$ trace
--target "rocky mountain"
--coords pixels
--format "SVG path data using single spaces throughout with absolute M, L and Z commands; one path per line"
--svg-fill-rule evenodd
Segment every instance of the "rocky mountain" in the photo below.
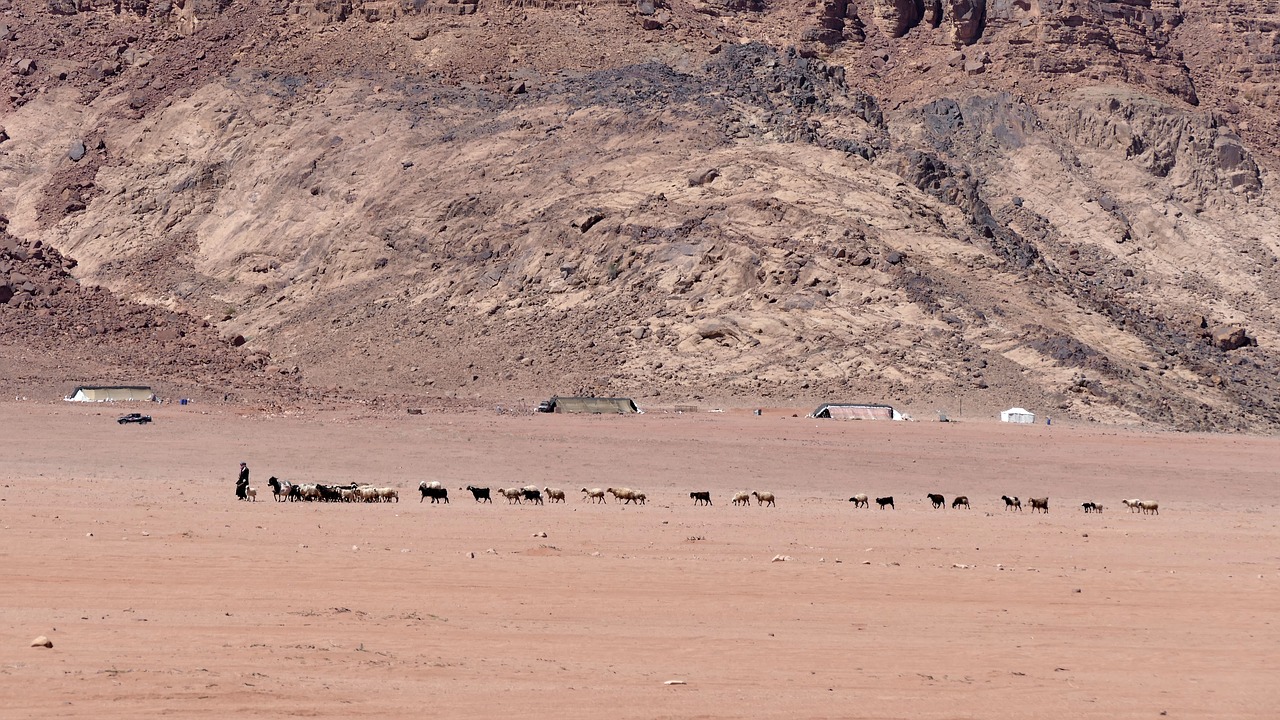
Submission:
M 8 235 L 5 218 L 0 217 L 0 325 L 5 335 L 0 350 L 0 364 L 16 397 L 65 392 L 71 386 L 86 382 L 86 376 L 99 383 L 131 384 L 141 378 L 161 378 L 168 397 L 223 393 L 228 400 L 263 402 L 273 406 L 296 400 L 301 392 L 289 379 L 297 369 L 273 368 L 267 377 L 245 384 L 243 376 L 270 365 L 266 352 L 246 353 L 237 349 L 243 338 L 224 340 L 212 326 L 185 313 L 122 299 L 102 287 L 82 284 L 70 273 L 77 264 L 40 240 L 30 241 Z
M 1185 429 L 1272 432 L 1277 426 L 1277 238 L 1275 92 L 1278 6 L 1261 0 L 1215 3 L 1192 0 L 869 0 L 797 3 L 721 0 L 610 2 L 537 0 L 96 3 L 92 0 L 0 0 L 0 42 L 6 110 L 0 152 L 0 208 L 12 237 L 73 257 L 76 283 L 210 327 L 236 362 L 206 388 L 232 386 L 267 395 L 490 403 L 576 392 L 632 395 L 650 403 L 769 403 L 848 399 L 886 400 L 914 411 L 980 412 L 1020 403 L 1052 415 Z M 41 293 L 12 294 L 0 309 L 5 328 L 47 309 Z M 76 319 L 38 336 L 52 348 L 88 323 Z M 0 348 L 22 349 L 32 336 L 4 335 Z M 182 365 L 197 380 L 204 364 Z

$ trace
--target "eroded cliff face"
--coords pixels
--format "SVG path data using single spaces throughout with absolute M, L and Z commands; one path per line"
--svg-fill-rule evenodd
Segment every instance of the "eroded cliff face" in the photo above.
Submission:
M 881 32 L 891 37 L 900 37 L 918 24 L 921 18 L 920 8 L 914 0 L 873 0 L 871 4 L 876 25 Z
M 872 6 L 876 24 L 880 32 L 891 37 L 900 37 L 916 27 L 935 30 L 940 29 L 949 40 L 962 44 L 971 44 L 981 38 L 988 3 L 983 0 L 882 0 L 864 0 Z M 1007 3 L 994 3 L 1001 18 L 1008 18 L 1014 9 Z
M 882 398 L 917 408 L 997 409 L 1015 401 L 1082 418 L 1204 429 L 1272 429 L 1277 422 L 1277 217 L 1269 179 L 1275 156 L 1267 95 L 1266 53 L 1232 44 L 1233 13 L 1186 3 L 961 2 L 827 2 L 808 7 L 735 2 L 534 4 L 482 0 L 469 4 L 311 3 L 138 6 L 110 12 L 85 4 L 55 15 L 46 6 L 19 7 L 1 45 L 17 72 L 4 77 L 12 104 L 0 146 L 1 209 L 13 235 L 75 257 L 78 280 L 213 326 L 225 340 L 248 339 L 233 367 L 307 395 L 489 399 L 572 392 L 638 395 L 649 400 Z M 1191 32 L 1218 38 L 1230 69 L 1184 53 Z M 10 314 L 40 311 L 33 296 L 2 304 Z
M 1175 32 L 1185 20 L 1181 5 L 1175 0 L 1156 0 L 1133 3 L 1106 3 L 1065 0 L 931 0 L 921 3 L 911 0 L 862 0 L 872 5 L 875 29 L 887 38 L 901 38 L 910 34 L 927 41 L 949 43 L 962 48 L 981 41 L 1006 72 L 1012 69 L 1031 76 L 1086 75 L 1092 81 L 1118 80 L 1129 83 L 1150 84 L 1193 104 L 1199 100 L 1179 50 L 1170 46 Z M 980 72 L 989 68 L 970 66 L 969 73 Z

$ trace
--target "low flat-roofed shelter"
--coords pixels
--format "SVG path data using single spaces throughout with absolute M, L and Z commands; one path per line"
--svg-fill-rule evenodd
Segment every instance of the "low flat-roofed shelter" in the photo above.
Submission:
M 815 418 L 879 420 L 902 420 L 903 416 L 889 405 L 869 403 L 829 403 L 819 406 L 810 416 Z
M 137 401 L 151 401 L 155 400 L 155 394 L 149 386 L 78 386 L 65 400 L 73 402 L 114 402 Z
M 639 412 L 638 406 L 629 398 L 566 397 L 555 397 L 553 401 L 553 413 L 617 414 L 630 414 Z

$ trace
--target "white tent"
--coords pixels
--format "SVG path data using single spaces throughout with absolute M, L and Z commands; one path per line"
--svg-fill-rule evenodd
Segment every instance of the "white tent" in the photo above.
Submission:
M 1032 424 L 1036 421 L 1036 416 L 1026 409 L 1019 407 L 1015 407 L 1000 412 L 1000 418 L 1002 422 L 1026 424 Z
M 127 401 L 153 401 L 156 397 L 151 388 L 146 386 L 79 386 L 65 400 L 75 402 L 104 402 Z

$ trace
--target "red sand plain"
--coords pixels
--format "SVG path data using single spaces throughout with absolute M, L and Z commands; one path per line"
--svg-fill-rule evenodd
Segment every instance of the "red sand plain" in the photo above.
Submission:
M 1280 718 L 1280 485 L 1275 480 L 1280 441 L 1273 438 L 1160 434 L 1100 427 L 814 421 L 783 412 L 585 417 L 466 414 L 385 417 L 328 411 L 278 417 L 197 406 L 155 406 L 153 426 L 118 426 L 117 408 L 7 402 L 0 444 L 0 718 L 272 717 L 750 718 L 1159 718 Z M 272 474 L 294 481 L 369 481 L 401 489 L 400 504 L 275 504 L 265 483 Z M 531 484 L 569 489 L 568 503 L 542 506 L 477 505 L 461 487 Z M 648 492 L 647 507 L 583 504 L 578 488 L 622 484 Z M 1007 513 L 999 495 L 1050 495 L 1050 514 Z M 239 460 L 250 462 L 259 502 L 236 502 L 232 485 Z M 423 479 L 442 479 L 451 490 L 450 506 L 418 502 L 415 487 Z M 728 495 L 738 489 L 775 491 L 778 507 L 732 507 Z M 855 492 L 896 496 L 897 511 L 855 510 L 846 499 Z M 973 510 L 931 510 L 926 492 L 969 495 Z M 1160 516 L 1128 514 L 1121 497 L 1159 499 Z M 693 507 L 689 490 L 711 490 L 715 506 Z M 1086 499 L 1107 506 L 1101 516 L 1080 512 Z M 54 648 L 28 648 L 43 633 Z

